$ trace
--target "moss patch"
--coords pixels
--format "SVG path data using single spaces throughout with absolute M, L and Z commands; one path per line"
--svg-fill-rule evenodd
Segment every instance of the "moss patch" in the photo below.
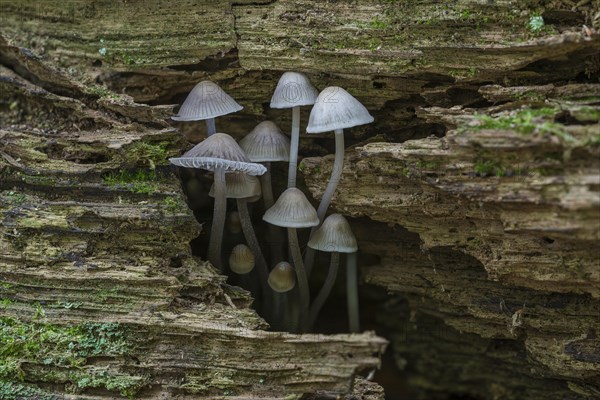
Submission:
M 117 187 L 132 191 L 132 192 L 142 194 L 151 194 L 157 191 L 159 187 L 158 183 L 159 179 L 157 173 L 153 170 L 137 170 L 135 171 L 121 170 L 119 171 L 110 173 L 104 176 L 103 179 L 105 183 L 113 187 Z
M 131 335 L 124 326 L 114 323 L 84 323 L 73 326 L 61 326 L 39 322 L 26 323 L 10 317 L 0 317 L 0 398 L 5 399 L 17 398 L 25 393 L 38 394 L 36 389 L 19 385 L 14 382 L 34 379 L 47 382 L 66 383 L 75 391 L 100 387 L 131 397 L 140 389 L 148 383 L 144 377 L 130 375 L 106 369 L 90 368 L 86 365 L 89 357 L 126 357 L 133 351 L 134 347 Z M 6 393 L 14 393 L 11 397 Z M 38 315 L 40 319 L 44 316 Z

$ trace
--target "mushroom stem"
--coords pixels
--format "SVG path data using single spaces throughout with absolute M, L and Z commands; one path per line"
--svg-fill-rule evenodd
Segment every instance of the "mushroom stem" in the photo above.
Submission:
M 331 252 L 331 258 L 330 265 L 327 277 L 322 287 L 310 308 L 309 317 L 310 325 L 311 329 L 315 323 L 319 313 L 325 302 L 329 296 L 334 285 L 336 280 L 339 264 L 340 252 Z
M 275 329 L 280 331 L 284 330 L 289 332 L 289 324 L 286 320 L 287 311 L 288 307 L 288 298 L 289 292 L 283 293 L 278 293 L 274 292 L 274 297 L 273 314 L 274 316 L 272 324 Z
M 267 294 L 269 290 L 267 282 L 269 273 L 268 267 L 262 252 L 253 227 L 247 205 L 247 200 L 243 198 L 238 198 L 237 203 L 238 211 L 240 215 L 240 220 L 245 239 L 249 246 L 255 257 L 260 283 L 263 293 L 264 298 L 267 299 Z
M 296 187 L 297 159 L 299 143 L 300 127 L 300 106 L 296 106 L 292 108 L 292 122 L 291 141 L 289 162 L 288 179 L 288 188 L 292 187 Z
M 357 252 L 346 254 L 347 290 L 347 300 L 349 324 L 349 328 L 350 332 L 359 332 L 359 311 L 358 294 L 357 271 Z
M 344 137 L 342 128 L 335 130 L 335 155 L 333 169 L 328 183 L 319 205 L 317 212 L 320 224 L 312 228 L 309 237 L 314 233 L 323 222 L 324 218 L 333 196 L 337 188 L 343 169 L 345 149 L 344 148 Z M 305 262 L 307 274 L 310 275 L 314 261 L 315 254 L 315 250 L 311 248 L 308 248 L 305 255 Z
M 300 300 L 300 331 L 303 332 L 307 329 L 308 317 L 308 309 L 310 300 L 310 296 L 308 282 L 308 278 L 304 266 L 300 249 L 298 242 L 297 232 L 296 228 L 287 228 L 288 236 L 288 240 L 292 259 L 295 269 Z
M 214 204 L 213 219 L 211 229 L 211 233 L 208 251 L 208 258 L 211 263 L 223 273 L 225 272 L 221 259 L 221 249 L 226 213 L 226 189 L 225 172 L 224 168 L 216 168 L 214 172 Z
M 207 120 L 206 118 L 207 132 L 207 136 L 210 136 L 217 132 L 216 131 L 215 118 L 208 118 Z
M 282 244 L 280 230 L 276 225 L 269 224 L 268 231 L 268 237 L 271 253 L 271 266 L 283 260 L 282 252 Z M 267 168 L 267 172 L 260 176 L 261 188 L 265 210 L 267 210 L 273 206 L 274 202 L 272 187 L 270 162 L 263 162 L 262 164 Z

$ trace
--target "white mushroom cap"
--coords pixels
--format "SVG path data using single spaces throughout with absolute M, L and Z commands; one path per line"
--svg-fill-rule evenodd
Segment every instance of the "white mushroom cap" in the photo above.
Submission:
M 235 199 L 242 198 L 252 198 L 256 197 L 260 198 L 261 194 L 261 185 L 259 179 L 255 176 L 248 175 L 243 173 L 234 172 L 225 175 L 226 187 L 226 198 L 231 198 Z M 214 184 L 210 187 L 209 196 L 214 197 Z
M 257 125 L 254 129 L 239 142 L 240 147 L 245 151 L 251 161 L 256 162 L 264 162 L 289 161 L 290 140 L 284 135 L 276 124 L 270 121 L 263 121 Z
M 351 253 L 356 252 L 358 248 L 356 239 L 346 218 L 339 214 L 332 214 L 326 218 L 321 226 L 311 236 L 308 246 L 314 249 L 326 252 L 332 252 Z
M 271 100 L 270 107 L 279 109 L 292 108 L 298 106 L 310 105 L 314 104 L 318 94 L 318 90 L 312 85 L 306 75 L 296 72 L 285 72 L 281 77 L 278 83 Z
M 345 90 L 339 87 L 332 86 L 325 89 L 320 93 L 314 106 L 311 111 L 308 124 L 306 130 L 309 133 L 317 133 L 333 131 L 339 129 L 344 129 L 373 122 L 374 118 L 370 115 L 367 109 L 356 99 Z
M 229 258 L 229 263 L 230 269 L 234 272 L 238 274 L 245 274 L 251 272 L 255 265 L 255 257 L 251 250 L 247 245 L 243 244 L 238 244 L 233 248 Z
M 266 169 L 263 165 L 251 162 L 247 156 L 234 139 L 230 136 L 224 133 L 215 133 L 204 140 L 183 155 L 182 157 L 169 159 L 172 164 L 183 167 L 203 169 L 213 171 L 218 168 L 224 168 L 226 172 L 233 172 L 237 171 L 252 175 L 261 175 L 265 173 Z
M 226 93 L 216 84 L 210 81 L 204 81 L 197 84 L 188 95 L 177 115 L 170 117 L 176 121 L 196 121 L 209 119 L 239 111 L 243 109 L 233 98 Z
M 305 228 L 319 225 L 319 219 L 316 210 L 310 203 L 302 191 L 294 187 L 284 191 L 272 207 L 267 210 L 262 219 L 273 225 L 288 228 Z
M 275 292 L 280 293 L 284 293 L 289 291 L 294 288 L 296 282 L 296 278 L 294 269 L 290 263 L 283 261 L 277 264 L 270 273 L 268 279 L 268 284 Z

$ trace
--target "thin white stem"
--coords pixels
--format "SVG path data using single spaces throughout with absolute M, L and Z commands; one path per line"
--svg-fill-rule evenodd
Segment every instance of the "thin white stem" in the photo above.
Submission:
M 283 245 L 281 228 L 271 224 L 268 225 L 268 238 L 270 250 L 270 257 L 271 265 L 274 265 L 283 260 L 283 251 L 282 247 Z M 262 164 L 267 168 L 267 172 L 260 176 L 262 194 L 265 210 L 267 210 L 272 207 L 274 203 L 274 199 L 272 187 L 270 162 L 263 162 Z
M 295 106 L 292 110 L 292 121 L 291 142 L 289 163 L 288 178 L 288 183 L 287 188 L 296 187 L 297 162 L 299 142 L 300 132 L 300 106 Z
M 339 265 L 339 259 L 340 253 L 336 252 L 331 252 L 331 258 L 330 265 L 327 277 L 322 287 L 310 308 L 309 317 L 310 325 L 312 329 L 315 323 L 320 311 L 330 294 L 335 282 Z
M 328 183 L 317 210 L 317 214 L 319 219 L 319 226 L 312 227 L 309 238 L 315 232 L 323 221 L 337 187 L 340 180 L 343 168 L 345 151 L 344 144 L 344 137 L 342 128 L 335 131 L 335 155 L 333 169 Z M 305 263 L 307 274 L 310 275 L 314 262 L 315 250 L 311 248 L 307 248 L 305 255 Z
M 215 119 L 214 118 L 210 118 L 206 120 L 207 130 L 207 136 L 210 136 L 217 132 L 216 131 Z
M 308 323 L 308 310 L 310 299 L 310 295 L 307 275 L 304 266 L 299 246 L 296 228 L 287 228 L 288 235 L 288 239 L 292 260 L 294 265 L 297 278 L 297 283 L 299 291 L 300 302 L 299 307 L 300 305 L 300 332 L 306 331 Z
M 211 233 L 208 251 L 208 259 L 221 273 L 225 273 L 221 258 L 221 252 L 223 233 L 226 215 L 226 191 L 225 170 L 222 168 L 216 168 L 214 172 L 214 204 L 213 219 L 211 229 Z
M 347 300 L 349 324 L 349 330 L 354 333 L 360 331 L 359 322 L 359 311 L 358 290 L 357 267 L 357 252 L 346 254 L 347 292 Z
M 263 298 L 268 302 L 269 297 L 268 293 L 270 292 L 267 282 L 269 273 L 269 270 L 258 241 L 254 230 L 248 209 L 246 199 L 237 199 L 237 205 L 240 216 L 240 220 L 245 239 L 254 255 L 256 262 L 261 287 L 263 291 Z

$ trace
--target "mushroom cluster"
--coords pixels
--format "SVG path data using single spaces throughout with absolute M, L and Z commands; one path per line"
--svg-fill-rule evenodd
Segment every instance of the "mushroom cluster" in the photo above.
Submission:
M 171 163 L 179 167 L 210 171 L 215 178 L 209 194 L 215 200 L 208 249 L 208 260 L 224 274 L 232 273 L 239 278 L 235 281 L 252 292 L 259 310 L 274 328 L 298 332 L 305 332 L 311 330 L 335 283 L 341 254 L 345 254 L 349 329 L 353 333 L 359 331 L 357 279 L 357 243 L 347 220 L 341 214 L 326 214 L 342 174 L 344 155 L 344 137 L 343 130 L 372 122 L 373 118 L 362 104 L 344 89 L 334 86 L 325 88 L 320 94 L 303 73 L 287 72 L 280 77 L 269 106 L 275 109 L 292 108 L 292 125 L 289 139 L 272 121 L 262 121 L 238 143 L 228 134 L 216 132 L 215 118 L 243 108 L 214 83 L 209 81 L 201 82 L 194 87 L 173 119 L 177 121 L 206 121 L 208 137 L 180 157 L 170 159 Z M 311 133 L 333 132 L 335 139 L 335 156 L 331 177 L 316 210 L 304 193 L 296 187 L 300 133 L 300 110 L 301 106 L 312 106 L 306 132 Z M 311 303 L 309 279 L 316 251 L 331 253 L 331 260 L 325 283 Z M 271 174 L 271 162 L 288 162 L 287 188 L 275 200 Z M 262 220 L 268 223 L 265 235 L 257 235 L 256 230 L 262 228 L 253 223 L 252 214 L 262 212 Z M 306 250 L 303 254 L 297 230 L 311 228 Z M 193 178 L 186 183 L 187 191 L 199 191 L 197 179 Z M 227 218 L 228 199 L 236 205 Z M 229 232 L 227 245 L 223 246 L 225 226 Z M 258 201 L 262 196 L 262 206 Z

